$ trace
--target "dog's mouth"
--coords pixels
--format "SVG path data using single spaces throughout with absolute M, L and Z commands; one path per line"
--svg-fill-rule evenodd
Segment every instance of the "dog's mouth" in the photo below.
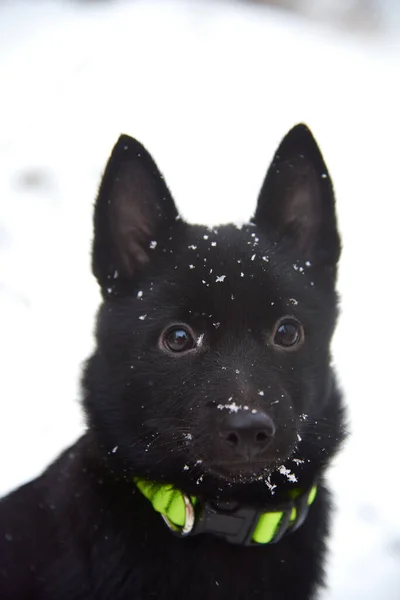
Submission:
M 303 462 L 298 455 L 296 444 L 285 448 L 281 448 L 279 452 L 262 457 L 255 457 L 247 459 L 240 457 L 233 460 L 207 460 L 201 461 L 201 470 L 206 474 L 226 483 L 240 483 L 265 482 L 268 486 L 268 482 L 278 474 L 278 479 L 283 479 L 294 483 L 296 479 L 294 473 Z
M 271 475 L 279 469 L 282 462 L 282 460 L 272 459 L 274 460 L 230 462 L 219 462 L 209 466 L 205 470 L 211 475 L 226 482 L 235 483 L 247 483 L 269 479 Z
M 223 463 L 223 462 L 212 465 L 209 470 L 225 476 L 246 475 L 250 477 L 256 477 L 262 473 L 273 469 L 276 465 L 276 461 L 244 461 L 240 462 L 229 462 Z

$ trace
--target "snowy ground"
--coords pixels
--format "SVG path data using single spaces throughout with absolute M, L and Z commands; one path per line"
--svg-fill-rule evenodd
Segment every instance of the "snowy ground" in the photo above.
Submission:
M 78 381 L 80 363 L 91 349 L 93 318 L 99 295 L 89 272 L 89 244 L 91 233 L 91 207 L 101 170 L 115 138 L 123 131 L 141 139 L 151 151 L 165 173 L 184 215 L 192 221 L 212 222 L 248 218 L 253 211 L 257 191 L 274 149 L 285 131 L 298 121 L 307 121 L 321 144 L 336 185 L 340 222 L 344 243 L 340 287 L 343 297 L 343 315 L 335 340 L 335 358 L 350 407 L 353 435 L 331 474 L 338 510 L 332 545 L 327 600 L 393 600 L 400 597 L 400 513 L 398 509 L 397 438 L 400 413 L 397 381 L 399 328 L 397 320 L 398 279 L 399 156 L 400 48 L 390 41 L 356 40 L 258 6 L 238 3 L 153 1 L 81 3 L 5 1 L 0 3 L 0 415 L 0 493 L 34 476 L 67 444 L 73 441 L 82 429 Z

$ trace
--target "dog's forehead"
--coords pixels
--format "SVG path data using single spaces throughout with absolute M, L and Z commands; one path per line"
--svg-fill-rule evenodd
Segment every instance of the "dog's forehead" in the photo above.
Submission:
M 265 310 L 266 304 L 271 307 L 278 303 L 293 307 L 299 302 L 294 295 L 300 295 L 303 288 L 310 286 L 307 267 L 299 261 L 292 262 L 282 258 L 277 242 L 269 239 L 259 228 L 251 224 L 241 226 L 227 225 L 211 228 L 196 226 L 190 227 L 176 259 L 175 274 L 179 282 L 176 292 L 183 295 L 193 309 L 235 313 L 242 310 L 245 304 L 246 310 Z
M 249 224 L 243 225 L 226 225 L 210 228 L 199 226 L 189 227 L 187 238 L 187 244 L 188 256 L 192 256 L 194 260 L 206 262 L 218 261 L 231 264 L 233 257 L 238 265 L 244 259 L 249 258 L 254 261 L 257 256 L 261 257 L 265 262 L 269 262 L 269 256 L 265 254 L 266 250 L 272 251 L 272 246 L 266 248 L 266 239 L 255 225 Z
M 247 224 L 242 226 L 226 225 L 214 228 L 196 227 L 191 228 L 182 252 L 183 256 L 182 266 L 198 278 L 201 273 L 205 282 L 201 278 L 202 283 L 207 287 L 213 283 L 221 283 L 238 281 L 242 289 L 244 280 L 255 280 L 260 287 L 271 277 L 273 277 L 276 266 L 277 243 L 271 240 L 253 224 Z

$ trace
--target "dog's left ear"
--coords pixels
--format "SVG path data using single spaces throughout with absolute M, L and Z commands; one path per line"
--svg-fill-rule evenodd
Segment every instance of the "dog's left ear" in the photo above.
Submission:
M 315 265 L 336 265 L 340 254 L 340 242 L 336 223 L 334 193 L 330 177 L 322 155 L 314 138 L 308 127 L 300 123 L 288 133 L 281 143 L 274 157 L 261 189 L 253 222 L 266 229 L 271 235 L 280 240 L 287 240 L 298 253 Z
M 94 218 L 94 236 L 92 256 L 92 268 L 104 294 L 111 293 L 117 287 L 128 281 L 149 262 L 159 241 L 176 223 L 178 212 L 163 177 L 149 153 L 138 141 L 126 135 L 121 135 L 114 148 L 107 164 L 101 183 L 95 207 Z

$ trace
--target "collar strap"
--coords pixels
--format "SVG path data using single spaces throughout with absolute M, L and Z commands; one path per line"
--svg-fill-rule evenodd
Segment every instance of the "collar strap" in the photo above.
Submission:
M 307 516 L 309 507 L 313 502 L 317 493 L 317 484 L 306 490 L 294 489 L 288 501 L 274 506 L 267 513 L 260 509 L 235 503 L 219 503 L 211 501 L 203 502 L 195 496 L 188 496 L 171 485 L 152 482 L 135 477 L 135 482 L 139 490 L 151 503 L 155 511 L 159 512 L 170 530 L 177 535 L 181 537 L 203 533 L 210 533 L 233 543 L 250 546 L 277 543 L 286 533 L 293 532 L 301 526 Z

